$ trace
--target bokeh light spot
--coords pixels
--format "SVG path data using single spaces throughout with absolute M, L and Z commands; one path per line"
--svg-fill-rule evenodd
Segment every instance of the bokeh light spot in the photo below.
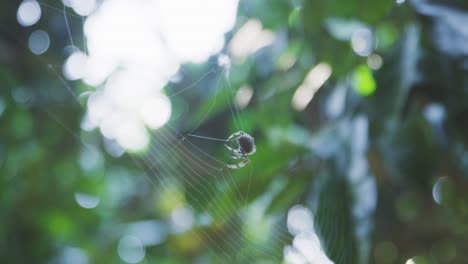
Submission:
M 259 20 L 252 19 L 247 21 L 235 34 L 228 47 L 230 52 L 240 64 L 246 57 L 262 48 L 272 44 L 275 37 L 274 33 L 268 30 L 264 30 L 262 24 Z
M 90 171 L 98 169 L 102 167 L 104 162 L 104 159 L 100 150 L 100 149 L 92 145 L 88 145 L 88 147 L 82 149 L 82 150 L 79 157 L 79 163 L 81 168 L 85 171 Z
M 381 68 L 383 64 L 383 59 L 380 55 L 373 53 L 375 54 L 371 54 L 367 59 L 367 64 L 371 70 L 377 70 Z
M 120 145 L 125 149 L 136 152 L 144 150 L 149 143 L 149 137 L 148 133 L 145 128 L 141 123 L 134 121 L 128 121 L 127 123 L 120 126 L 118 132 L 117 130 L 116 138 Z
M 445 177 L 440 177 L 435 183 L 432 190 L 433 199 L 437 204 L 441 205 L 447 202 L 451 193 L 451 185 L 448 177 L 444 176 Z
M 407 264 L 432 264 L 433 262 L 427 258 L 423 256 L 416 256 L 409 259 L 404 263 Z
M 76 202 L 82 207 L 87 209 L 91 209 L 96 207 L 98 206 L 100 202 L 100 198 L 95 196 L 78 192 L 75 192 L 74 197 Z
M 328 80 L 332 73 L 332 69 L 330 65 L 326 63 L 320 63 L 311 69 L 307 74 L 303 82 L 299 86 L 295 92 L 292 99 L 291 103 L 293 108 L 297 111 L 303 111 L 307 106 L 313 98 L 315 94 L 326 81 Z
M 238 0 L 228 0 L 224 1 L 214 0 L 201 0 L 197 1 L 187 0 L 166 0 L 159 1 L 157 10 L 161 20 L 160 26 L 165 39 L 173 52 L 184 62 L 188 61 L 200 63 L 207 59 L 211 54 L 219 52 L 222 48 L 224 44 L 224 34 L 234 26 L 236 18 Z
M 140 262 L 144 259 L 145 255 L 145 249 L 143 246 L 142 242 L 137 237 L 133 236 L 124 236 L 124 237 L 120 239 L 118 246 L 118 254 L 120 258 L 124 261 L 128 263 L 136 263 Z
M 302 232 L 311 231 L 313 230 L 313 216 L 310 210 L 307 208 L 300 205 L 296 205 L 289 210 L 287 218 L 287 224 L 288 230 L 291 234 L 296 235 L 297 235 Z
M 219 67 L 223 68 L 228 73 L 231 66 L 231 59 L 225 54 L 220 54 L 217 59 L 217 63 Z
M 129 235 L 133 236 L 138 237 L 141 242 L 144 246 L 150 246 L 157 245 L 161 243 L 166 239 L 167 233 L 167 228 L 162 222 L 154 220 L 148 220 L 144 221 L 140 221 L 131 223 L 127 225 L 126 230 Z
M 50 39 L 48 33 L 42 30 L 37 30 L 33 32 L 32 32 L 28 40 L 28 46 L 32 53 L 39 55 L 44 53 L 48 50 L 50 43 Z
M 445 109 L 441 104 L 437 103 L 431 103 L 426 106 L 423 111 L 425 117 L 430 123 L 435 125 L 439 124 L 445 119 L 446 113 Z
M 238 109 L 244 109 L 249 103 L 253 95 L 253 90 L 251 86 L 245 85 L 241 87 L 240 87 L 237 92 L 235 98 L 235 103 Z
M 183 233 L 191 229 L 194 223 L 194 216 L 193 211 L 189 208 L 185 207 L 181 206 L 183 207 L 178 207 L 174 209 L 170 216 L 171 226 L 172 231 L 177 234 L 179 233 Z
M 20 5 L 17 12 L 17 19 L 19 23 L 23 26 L 30 26 L 36 24 L 39 20 L 41 16 L 41 10 L 40 6 L 38 2 L 33 0 L 24 0 Z
M 64 65 L 63 70 L 64 76 L 69 80 L 77 80 L 81 78 L 86 74 L 87 55 L 80 51 L 75 51 L 69 56 Z
M 351 44 L 354 51 L 360 56 L 368 56 L 373 50 L 373 40 L 372 42 L 373 35 L 370 29 L 366 27 L 364 27 L 355 31 L 352 35 L 351 40 Z
M 19 104 L 25 104 L 29 102 L 30 102 L 32 96 L 30 90 L 24 87 L 17 87 L 12 90 L 12 96 L 15 102 Z
M 308 263 L 304 256 L 294 247 L 290 246 L 286 246 L 283 251 L 284 256 L 284 260 L 286 264 L 306 264 Z
M 55 262 L 55 261 L 51 263 L 57 263 L 76 264 L 86 264 L 90 263 L 90 262 L 89 258 L 84 249 L 73 247 L 65 247 L 60 255 L 57 259 L 59 261 Z

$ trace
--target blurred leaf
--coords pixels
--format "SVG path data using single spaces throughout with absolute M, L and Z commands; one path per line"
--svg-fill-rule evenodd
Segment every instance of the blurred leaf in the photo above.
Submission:
M 295 179 L 287 182 L 287 183 L 278 194 L 276 194 L 266 210 L 266 214 L 275 214 L 283 212 L 287 210 L 294 205 L 294 203 L 297 199 L 299 197 L 303 194 L 308 187 L 308 182 L 311 180 L 307 177 L 295 177 Z
M 359 65 L 356 69 L 354 73 L 354 87 L 355 89 L 360 95 L 365 96 L 372 95 L 376 88 L 376 83 L 373 77 L 371 70 L 365 65 Z
M 355 225 L 351 210 L 353 201 L 349 185 L 344 179 L 337 175 L 332 175 L 323 173 L 316 182 L 316 191 L 312 202 L 316 204 L 314 226 L 318 235 L 322 240 L 322 245 L 328 257 L 337 264 L 346 263 L 352 264 L 358 262 L 358 257 L 357 240 L 355 236 L 354 229 Z

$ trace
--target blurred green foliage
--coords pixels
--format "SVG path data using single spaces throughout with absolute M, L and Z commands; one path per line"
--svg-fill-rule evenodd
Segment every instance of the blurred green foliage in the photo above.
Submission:
M 127 223 L 151 219 L 165 222 L 178 205 L 190 203 L 198 217 L 207 211 L 214 218 L 209 226 L 198 226 L 181 234 L 169 234 L 158 245 L 146 247 L 145 263 L 282 263 L 284 246 L 292 243 L 293 237 L 286 230 L 287 211 L 295 204 L 306 205 L 315 215 L 314 227 L 329 258 L 336 263 L 404 263 L 412 257 L 415 263 L 465 263 L 468 258 L 468 121 L 468 75 L 467 52 L 468 4 L 464 1 L 403 1 L 399 4 L 389 0 L 342 1 L 292 0 L 246 1 L 240 1 L 236 31 L 248 19 L 259 19 L 265 28 L 276 32 L 275 43 L 258 51 L 242 62 L 232 64 L 227 83 L 221 70 L 205 78 L 192 89 L 173 98 L 173 124 L 180 133 L 187 133 L 203 120 L 196 133 L 224 138 L 237 130 L 231 111 L 234 92 L 245 84 L 253 87 L 254 95 L 247 108 L 239 111 L 243 129 L 255 137 L 258 149 L 249 166 L 226 175 L 230 180 L 207 176 L 206 183 L 196 182 L 181 189 L 168 174 L 165 186 L 150 184 L 156 175 L 148 168 L 151 164 L 136 165 L 140 160 L 128 154 L 116 159 L 105 151 L 102 139 L 97 131 L 81 131 L 80 124 L 84 110 L 69 93 L 60 79 L 49 69 L 64 62 L 62 49 L 68 42 L 66 27 L 56 27 L 63 14 L 57 10 L 44 8 L 44 16 L 36 27 L 49 30 L 53 44 L 46 54 L 38 57 L 30 53 L 26 43 L 30 28 L 21 28 L 16 21 L 17 1 L 4 2 L 0 11 L 0 224 L 0 259 L 2 263 L 61 263 L 67 254 L 79 258 L 83 251 L 91 263 L 119 263 L 118 244 Z M 332 74 L 304 111 L 298 112 L 291 107 L 291 98 L 311 68 L 321 62 L 331 65 Z M 354 30 L 364 27 L 372 33 L 371 53 L 360 57 L 353 49 L 352 38 Z M 189 85 L 212 68 L 212 60 L 204 65 L 185 65 L 186 75 L 180 83 L 168 85 L 175 89 Z M 100 197 L 100 205 L 94 209 L 81 208 L 75 201 L 77 192 Z M 222 160 L 225 156 L 222 144 L 195 145 Z M 383 64 L 377 67 L 370 62 L 371 54 L 380 56 Z M 169 160 L 176 166 L 184 156 L 178 152 L 179 156 Z M 74 89 L 85 91 L 90 88 L 73 82 Z M 73 32 L 80 31 L 79 19 L 72 24 Z M 229 237 L 228 243 L 223 243 L 216 234 Z M 165 149 L 163 143 L 151 142 L 156 148 Z M 217 188 L 227 181 L 230 188 Z M 57 1 L 49 4 L 60 8 L 61 4 Z M 237 241 L 239 246 L 228 245 Z

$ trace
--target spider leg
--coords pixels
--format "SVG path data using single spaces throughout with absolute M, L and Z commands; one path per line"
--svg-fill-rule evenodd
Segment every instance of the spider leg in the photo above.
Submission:
M 243 157 L 244 155 L 240 150 L 232 148 L 228 146 L 225 147 L 228 148 L 229 152 L 230 150 L 233 156 L 230 157 L 237 159 L 238 159 Z
M 241 150 L 237 149 L 235 149 L 225 144 L 225 146 L 228 150 L 232 152 L 233 155 L 240 156 L 244 156 L 244 154 Z
M 245 160 L 246 156 L 244 153 L 237 149 L 233 149 L 232 152 L 233 156 L 232 154 L 231 158 L 237 159 L 244 158 Z
M 239 149 L 235 149 L 232 151 L 234 155 L 238 156 L 245 157 L 244 153 L 240 150 Z
M 245 155 L 241 157 L 245 160 L 237 164 L 230 165 L 226 165 L 228 168 L 233 169 L 239 169 L 247 165 L 250 161 Z
M 245 132 L 241 131 L 233 133 L 231 136 L 230 135 L 226 141 L 233 141 L 238 139 L 244 135 L 245 135 Z
M 225 147 L 230 151 L 234 153 L 234 152 L 237 150 L 231 147 L 226 144 L 225 143 Z

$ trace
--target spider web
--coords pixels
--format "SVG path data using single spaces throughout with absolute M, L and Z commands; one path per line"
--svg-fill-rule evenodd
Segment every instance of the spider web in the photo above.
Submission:
M 235 107 L 234 99 L 236 92 L 229 79 L 229 69 L 215 61 L 206 63 L 209 68 L 193 79 L 189 85 L 182 87 L 170 84 L 166 91 L 170 100 L 186 100 L 192 95 L 200 94 L 200 90 L 206 90 L 213 103 L 202 108 L 203 99 L 189 106 L 189 112 L 195 111 L 198 115 L 194 123 L 186 124 L 171 120 L 158 130 L 149 130 L 151 142 L 145 153 L 130 153 L 130 158 L 142 173 L 151 186 L 151 193 L 161 193 L 166 195 L 158 195 L 159 203 L 178 204 L 168 215 L 171 220 L 160 217 L 162 222 L 166 221 L 166 228 L 171 230 L 169 236 L 190 240 L 196 239 L 201 247 L 199 251 L 200 256 L 216 263 L 256 263 L 261 260 L 270 260 L 278 262 L 283 258 L 283 246 L 292 242 L 283 223 L 279 223 L 277 219 L 262 216 L 263 202 L 249 198 L 252 177 L 256 177 L 255 160 L 240 170 L 228 170 L 225 165 L 237 162 L 228 157 L 229 153 L 221 142 L 189 137 L 190 133 L 204 136 L 226 138 L 231 134 L 238 131 L 248 131 L 243 113 Z M 82 19 L 69 11 L 45 2 L 40 2 L 45 15 L 55 13 L 62 13 L 70 44 L 76 48 L 77 42 L 86 43 L 84 38 L 78 41 L 71 24 L 84 23 Z M 61 88 L 71 94 L 81 108 L 83 100 L 74 86 L 63 78 L 58 67 L 49 65 L 53 77 L 61 82 Z M 95 152 L 96 147 L 66 125 L 56 114 L 45 108 L 47 114 L 81 142 L 84 151 Z M 122 233 L 123 238 L 133 238 L 132 243 L 127 244 L 129 259 L 122 258 L 129 263 L 142 261 L 137 258 L 131 259 L 132 252 L 137 252 L 143 239 L 134 234 Z M 226 128 L 216 128 L 209 122 L 213 117 L 215 110 L 225 120 Z M 256 237 L 248 234 L 257 228 L 261 229 L 262 225 L 268 228 L 260 233 L 269 237 Z M 143 251 L 151 251 L 151 246 L 143 245 Z M 221 104 L 227 106 L 227 111 L 219 110 Z M 41 58 L 48 66 L 48 58 L 43 55 Z M 261 146 L 257 147 L 257 155 L 261 155 Z M 142 216 L 138 220 L 148 220 L 148 217 Z M 87 52 L 85 43 L 82 51 Z M 258 199 L 270 199 L 262 196 Z M 211 130 L 217 134 L 210 134 Z M 215 81 L 210 84 L 210 79 Z

